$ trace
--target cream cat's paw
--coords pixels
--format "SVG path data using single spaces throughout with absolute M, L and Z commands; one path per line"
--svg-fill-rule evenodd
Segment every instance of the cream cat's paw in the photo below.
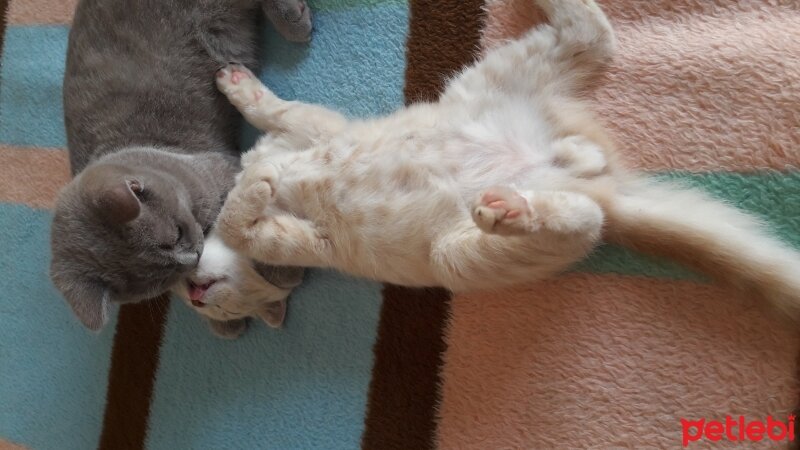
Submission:
M 577 135 L 572 135 L 559 140 L 552 145 L 555 152 L 555 163 L 571 172 L 573 176 L 586 178 L 596 176 L 602 174 L 607 169 L 607 161 L 600 147 L 596 144 L 583 136 Z
M 603 214 L 601 208 L 595 202 L 585 195 L 571 192 L 551 191 L 533 191 L 522 194 L 508 187 L 496 186 L 488 189 L 480 194 L 472 213 L 473 219 L 479 228 L 488 233 L 507 235 L 518 235 L 546 230 L 562 234 L 582 233 L 599 234 L 603 221 Z
M 524 234 L 533 231 L 532 212 L 525 198 L 511 188 L 500 186 L 494 186 L 480 194 L 472 211 L 472 217 L 478 227 L 485 232 L 490 233 L 507 235 Z
M 256 76 L 251 71 L 241 64 L 231 63 L 217 71 L 217 85 L 220 91 L 224 93 L 233 105 L 240 109 L 254 108 L 267 92 L 266 88 Z
M 261 207 L 266 206 L 274 198 L 279 180 L 279 173 L 277 169 L 274 165 L 267 163 L 262 163 L 252 166 L 243 172 L 239 184 L 242 194 L 244 203 L 250 202 Z
M 531 209 L 535 212 L 537 219 L 540 223 L 542 228 L 561 234 L 582 234 L 599 235 L 603 224 L 604 216 L 602 210 L 598 204 L 587 196 L 579 193 L 564 191 L 534 191 L 527 194 Z
M 252 238 L 250 229 L 264 217 L 265 209 L 273 201 L 278 180 L 278 173 L 276 168 L 270 164 L 259 164 L 248 169 L 243 172 L 237 184 L 228 196 L 218 217 L 216 228 L 225 243 L 235 249 L 241 249 L 247 245 L 248 240 Z

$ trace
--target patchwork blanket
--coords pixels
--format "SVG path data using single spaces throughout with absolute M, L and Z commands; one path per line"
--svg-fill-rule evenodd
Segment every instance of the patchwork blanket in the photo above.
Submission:
M 0 69 L 0 449 L 273 448 L 377 449 L 596 448 L 677 448 L 691 435 L 690 448 L 714 448 L 740 436 L 738 429 L 719 439 L 683 428 L 683 420 L 787 421 L 797 405 L 797 360 L 800 349 L 798 331 L 772 320 L 750 300 L 674 264 L 603 245 L 590 259 L 559 278 L 495 293 L 453 296 L 439 289 L 409 290 L 314 269 L 292 298 L 286 327 L 280 331 L 257 326 L 233 343 L 214 338 L 185 305 L 167 300 L 123 307 L 108 328 L 96 336 L 80 328 L 48 280 L 50 207 L 59 188 L 69 180 L 60 94 L 67 36 L 75 0 L 1 0 Z M 800 2 L 789 0 L 601 0 L 618 34 L 619 55 L 609 75 L 590 93 L 596 109 L 624 153 L 628 165 L 701 188 L 764 219 L 787 244 L 800 247 Z M 412 102 L 436 98 L 445 80 L 486 50 L 542 21 L 531 0 L 311 0 L 317 30 L 309 46 L 285 43 L 273 30 L 264 29 L 265 59 L 260 77 L 282 97 L 326 104 L 357 118 L 383 114 Z M 786 447 L 787 436 L 738 443 L 746 448 Z M 242 145 L 253 141 L 251 129 Z

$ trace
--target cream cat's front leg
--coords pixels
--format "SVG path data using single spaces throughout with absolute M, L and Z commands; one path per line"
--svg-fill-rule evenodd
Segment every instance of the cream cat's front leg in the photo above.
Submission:
M 292 145 L 301 150 L 316 140 L 326 139 L 343 130 L 347 124 L 347 119 L 339 113 L 320 106 L 307 104 L 295 101 L 286 101 L 279 98 L 267 88 L 246 67 L 236 64 L 230 64 L 217 72 L 217 84 L 219 89 L 242 114 L 248 122 L 260 130 L 279 135 Z
M 270 164 L 261 162 L 246 169 L 237 185 L 230 193 L 218 217 L 217 231 L 228 245 L 259 261 L 271 264 L 308 267 L 315 266 L 328 266 L 330 259 L 330 243 L 311 221 L 298 218 L 289 213 L 276 209 L 273 204 L 279 179 L 278 170 Z

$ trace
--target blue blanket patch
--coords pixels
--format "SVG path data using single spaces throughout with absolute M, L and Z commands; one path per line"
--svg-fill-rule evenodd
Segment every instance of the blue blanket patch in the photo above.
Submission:
M 65 67 L 68 30 L 67 26 L 9 26 L 6 32 L 2 58 L 0 62 L 0 143 L 24 146 L 55 147 L 66 147 L 66 142 L 63 119 L 62 94 L 62 84 Z
M 0 314 L 2 321 L 0 328 L 0 436 L 38 450 L 96 448 L 102 422 L 113 332 L 115 326 L 114 319 L 99 336 L 83 328 L 50 282 L 48 275 L 49 259 L 50 213 L 20 205 L 0 204 L 0 224 L 3 246 L 0 256 Z

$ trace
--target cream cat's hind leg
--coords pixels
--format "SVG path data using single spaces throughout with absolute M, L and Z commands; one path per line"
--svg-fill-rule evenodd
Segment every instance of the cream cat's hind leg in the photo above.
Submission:
M 584 136 L 576 135 L 572 135 L 561 139 L 553 143 L 553 148 L 555 155 L 555 164 L 569 171 L 572 176 L 583 178 L 590 178 L 603 174 L 607 168 L 607 160 L 600 146 L 592 142 Z
M 613 31 L 602 10 L 593 0 L 538 0 L 534 2 L 547 13 L 549 24 L 538 26 L 520 39 L 511 41 L 488 52 L 482 60 L 451 81 L 441 99 L 441 103 L 461 103 L 485 99 L 485 92 L 500 91 L 515 95 L 522 93 L 538 97 L 551 90 L 542 89 L 546 87 L 559 86 L 558 92 L 567 92 L 582 88 L 588 80 L 599 73 L 613 58 L 615 43 Z
M 477 226 L 487 233 L 506 234 L 506 235 L 521 234 L 534 231 L 535 226 L 530 209 L 525 198 L 512 189 L 505 187 L 493 187 L 482 193 L 473 208 L 472 215 Z
M 473 211 L 473 221 L 465 220 L 455 225 L 436 238 L 431 253 L 431 266 L 439 283 L 452 291 L 465 291 L 498 287 L 539 280 L 558 273 L 586 256 L 600 240 L 603 218 L 600 207 L 586 196 L 569 192 L 545 192 L 519 193 L 508 187 L 489 188 L 477 201 Z
M 599 205 L 583 194 L 561 191 L 530 191 L 522 193 L 506 186 L 496 186 L 488 189 L 480 194 L 473 207 L 472 216 L 477 226 L 486 233 L 505 235 L 521 235 L 545 230 L 561 234 L 582 233 L 599 236 L 603 222 L 603 214 Z
M 217 85 L 250 124 L 263 131 L 267 131 L 280 136 L 301 150 L 315 140 L 327 138 L 342 131 L 347 124 L 347 120 L 339 113 L 320 106 L 293 101 L 283 101 L 262 84 L 260 80 L 245 67 L 238 64 L 229 64 L 217 72 Z
M 431 266 L 438 281 L 445 287 L 454 291 L 465 291 L 498 287 L 543 279 L 564 270 L 587 255 L 600 240 L 603 221 L 603 214 L 599 206 L 588 197 L 578 193 L 555 191 L 518 192 L 508 186 L 490 187 L 478 197 L 472 211 L 473 221 L 465 220 L 453 226 L 436 238 L 431 253 Z

